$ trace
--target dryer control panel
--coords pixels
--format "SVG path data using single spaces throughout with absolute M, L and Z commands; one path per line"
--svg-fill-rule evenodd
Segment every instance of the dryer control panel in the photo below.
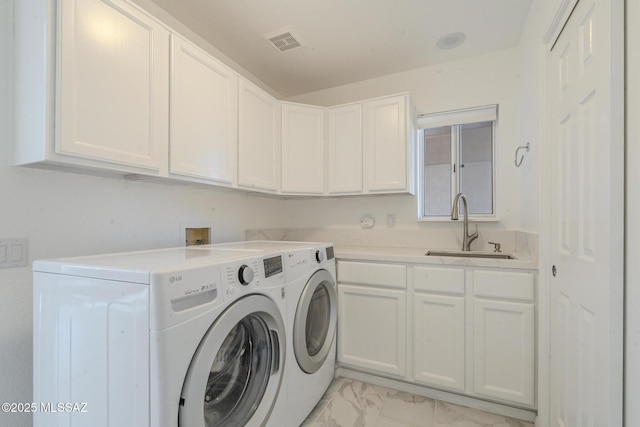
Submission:
M 313 270 L 319 267 L 324 268 L 332 268 L 335 264 L 333 245 L 322 245 L 311 249 L 307 248 L 298 250 L 292 250 L 284 254 L 285 266 L 285 271 L 288 283 L 306 275 Z

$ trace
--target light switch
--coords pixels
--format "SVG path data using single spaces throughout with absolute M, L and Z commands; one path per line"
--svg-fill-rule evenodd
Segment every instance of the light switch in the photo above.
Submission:
M 28 265 L 28 250 L 27 239 L 0 239 L 0 268 L 24 267 Z

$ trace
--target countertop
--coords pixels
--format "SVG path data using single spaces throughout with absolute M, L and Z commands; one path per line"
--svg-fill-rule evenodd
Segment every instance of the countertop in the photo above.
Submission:
M 537 260 L 524 257 L 517 253 L 505 252 L 503 253 L 512 255 L 515 259 L 494 259 L 465 257 L 443 256 L 425 256 L 427 250 L 441 250 L 437 248 L 390 247 L 368 246 L 355 246 L 335 245 L 334 249 L 336 260 L 379 261 L 418 264 L 482 267 L 537 270 L 538 266 Z

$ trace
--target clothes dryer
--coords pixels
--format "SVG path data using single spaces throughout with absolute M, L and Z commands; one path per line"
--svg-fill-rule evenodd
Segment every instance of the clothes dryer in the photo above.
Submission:
M 321 398 L 334 378 L 336 353 L 337 306 L 336 273 L 333 246 L 329 244 L 320 244 L 309 248 L 290 251 L 283 254 L 285 266 L 287 301 L 287 312 L 286 325 L 290 343 L 287 348 L 288 363 L 285 369 L 288 392 L 287 426 L 299 426 L 307 417 Z
M 286 354 L 286 339 L 283 259 L 281 255 L 249 250 L 227 250 L 212 248 L 178 248 L 172 249 L 34 262 L 34 398 L 36 402 L 64 402 L 84 404 L 85 412 L 34 412 L 34 427 L 77 425 L 106 426 L 182 427 L 286 425 L 286 396 L 283 383 Z
M 287 348 L 287 362 L 285 368 L 285 378 L 287 390 L 287 426 L 298 427 L 307 417 L 321 398 L 333 379 L 335 370 L 336 348 L 337 308 L 336 271 L 333 245 L 328 243 L 281 241 L 245 241 L 212 246 L 227 249 L 278 251 L 282 254 L 286 279 L 286 298 L 287 302 L 286 329 L 289 338 Z

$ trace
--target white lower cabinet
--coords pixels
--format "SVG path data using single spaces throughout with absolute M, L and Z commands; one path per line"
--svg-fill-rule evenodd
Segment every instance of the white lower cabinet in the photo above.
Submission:
M 465 266 L 432 266 L 371 262 L 339 261 L 337 270 L 339 302 L 338 345 L 338 364 L 343 367 L 405 380 L 420 385 L 523 408 L 535 408 L 535 273 L 530 271 L 487 269 Z
M 465 385 L 465 277 L 463 269 L 448 269 L 424 267 L 415 267 L 414 271 L 413 326 L 413 379 L 418 383 L 464 393 Z
M 535 344 L 535 336 L 533 292 L 533 275 L 529 273 L 475 271 L 474 279 L 474 393 L 481 396 L 532 406 L 534 402 Z
M 339 359 L 343 364 L 400 377 L 405 377 L 406 343 L 406 294 L 405 290 L 386 289 L 364 286 L 339 285 L 338 289 L 339 307 L 339 318 L 342 325 L 339 336 Z
M 406 374 L 406 271 L 405 266 L 354 262 L 340 262 L 338 268 L 349 283 L 338 282 L 339 327 L 338 332 L 338 360 L 342 365 L 395 377 L 404 378 Z

